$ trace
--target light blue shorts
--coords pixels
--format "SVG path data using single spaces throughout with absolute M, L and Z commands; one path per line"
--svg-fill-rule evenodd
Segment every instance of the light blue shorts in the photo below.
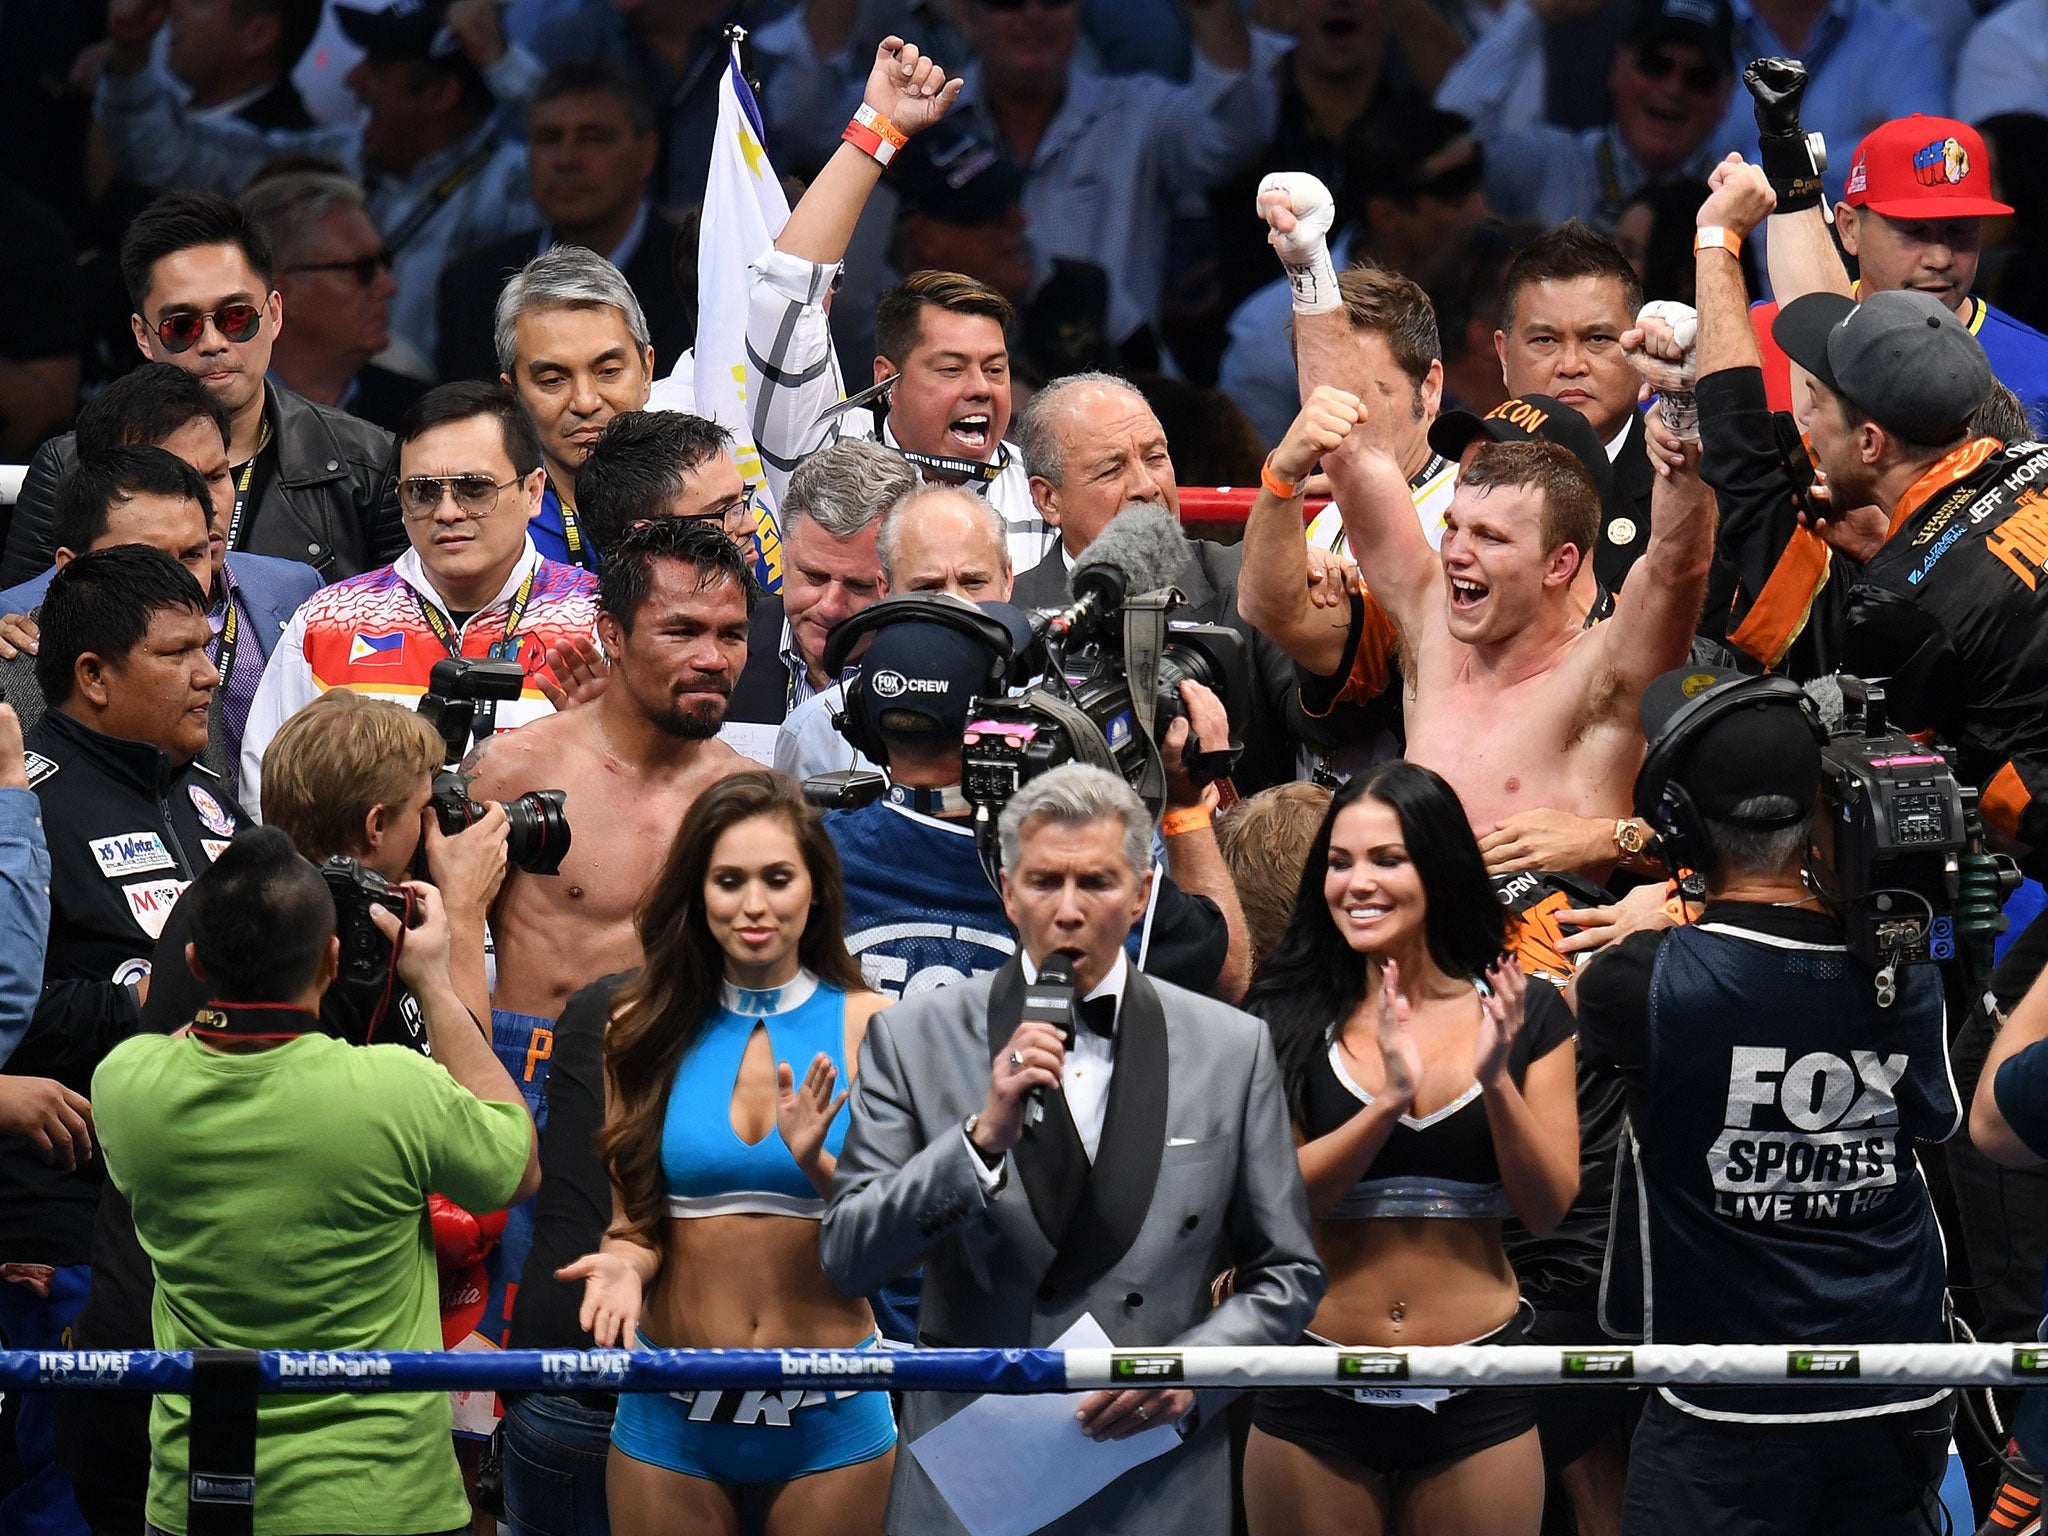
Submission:
M 897 1434 L 887 1390 L 784 1389 L 766 1390 L 703 1389 L 693 1393 L 621 1392 L 612 1431 L 612 1444 L 628 1457 L 678 1473 L 727 1485 L 774 1484 L 871 1460 L 895 1446 Z M 874 1348 L 878 1335 L 859 1347 Z

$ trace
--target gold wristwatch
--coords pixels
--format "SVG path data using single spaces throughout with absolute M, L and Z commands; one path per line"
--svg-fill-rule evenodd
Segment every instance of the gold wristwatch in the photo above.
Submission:
M 1646 844 L 1645 834 L 1632 818 L 1621 818 L 1616 821 L 1613 833 L 1614 840 L 1623 858 L 1627 859 L 1640 856 Z

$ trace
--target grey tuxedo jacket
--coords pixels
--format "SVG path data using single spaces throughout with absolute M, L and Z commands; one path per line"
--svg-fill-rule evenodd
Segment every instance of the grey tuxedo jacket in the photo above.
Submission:
M 1231 1007 L 1131 972 L 1131 988 L 1152 988 L 1164 1015 L 1163 1047 L 1134 1059 L 1132 1035 L 1122 1039 L 1092 1190 L 1136 1235 L 1106 1271 L 1063 1283 L 1015 1153 L 1005 1159 L 1002 1184 L 987 1191 L 961 1126 L 985 1101 L 994 1051 L 989 1020 L 992 990 L 1021 984 L 1014 961 L 1003 970 L 921 994 L 878 1013 L 868 1030 L 852 1092 L 851 1117 L 820 1239 L 824 1270 L 841 1290 L 857 1296 L 923 1264 L 920 1343 L 932 1347 L 1046 1347 L 1086 1312 L 1122 1347 L 1294 1344 L 1324 1293 L 1281 1082 L 1265 1025 Z M 1118 1532 L 1224 1536 L 1230 1525 L 1227 1434 L 1216 1399 L 1180 1448 L 1130 1471 L 1049 1528 L 1060 1536 Z M 909 1450 L 910 1442 L 972 1401 L 971 1394 L 904 1393 L 901 1435 L 886 1525 L 892 1536 L 956 1536 L 963 1528 Z M 1235 1294 L 1212 1310 L 1211 1279 L 1235 1265 Z M 1130 1168 L 1137 1171 L 1109 1193 L 1102 1186 Z

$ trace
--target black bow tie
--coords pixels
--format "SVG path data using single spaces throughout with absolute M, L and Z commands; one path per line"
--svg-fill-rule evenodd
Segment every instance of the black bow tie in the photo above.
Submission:
M 1106 994 L 1096 997 L 1078 1000 L 1076 1006 L 1077 1017 L 1080 1025 L 1094 1033 L 1108 1039 L 1113 1039 L 1118 1000 L 1115 994 Z

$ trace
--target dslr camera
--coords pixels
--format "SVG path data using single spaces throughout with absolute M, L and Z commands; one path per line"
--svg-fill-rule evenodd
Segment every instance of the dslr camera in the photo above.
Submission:
M 497 703 L 519 699 L 525 685 L 525 674 L 518 661 L 451 657 L 435 662 L 428 687 L 417 708 L 435 726 L 446 747 L 445 767 L 433 780 L 430 804 L 443 835 L 457 835 L 487 814 L 488 807 L 470 796 L 471 778 L 458 769 L 473 740 L 493 730 Z M 508 858 L 517 868 L 532 874 L 557 875 L 571 843 L 571 831 L 565 811 L 566 792 L 559 790 L 530 791 L 505 804 L 508 823 Z
M 327 859 L 320 869 L 335 906 L 337 935 L 340 946 L 340 981 L 355 987 L 382 988 L 391 974 L 393 957 L 392 946 L 372 920 L 371 910 L 379 905 L 392 912 L 404 928 L 414 925 L 413 894 L 351 857 L 338 855 Z
M 1066 609 L 1036 613 L 1031 628 L 1049 663 L 1041 681 L 1020 694 L 975 700 L 963 745 L 962 790 L 980 825 L 992 828 L 1011 797 L 1031 778 L 1069 761 L 1083 761 L 1115 773 L 1136 789 L 1156 818 L 1163 808 L 1166 785 L 1159 745 L 1172 721 L 1185 715 L 1180 686 L 1190 680 L 1212 689 L 1235 715 L 1250 695 L 1250 661 L 1243 637 L 1228 627 L 1172 618 L 1186 603 L 1173 586 L 1131 596 L 1124 572 L 1112 564 L 1093 564 L 1074 571 L 1075 601 Z M 1243 749 L 1196 751 L 1191 744 L 1183 759 L 1198 782 L 1227 776 Z

